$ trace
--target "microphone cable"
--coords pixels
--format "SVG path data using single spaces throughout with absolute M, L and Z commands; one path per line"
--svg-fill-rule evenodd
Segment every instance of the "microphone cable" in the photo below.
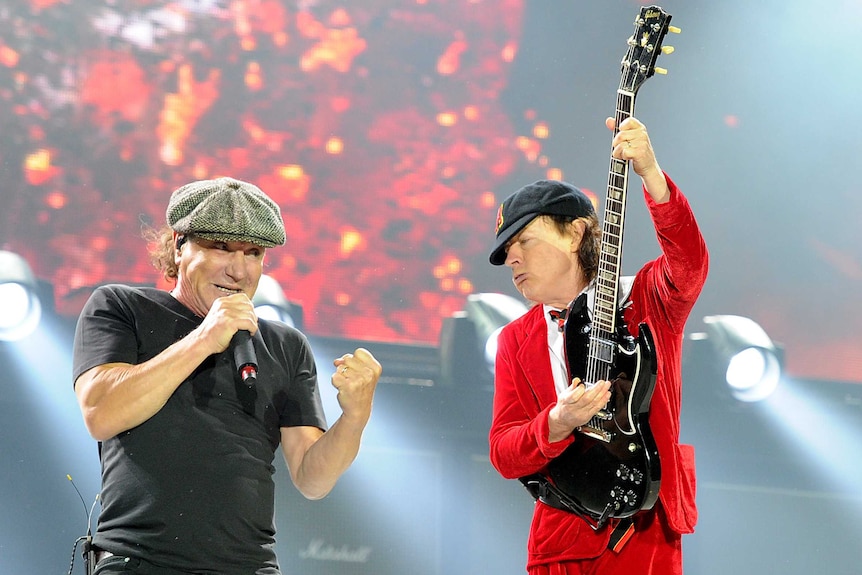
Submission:
M 95 569 L 94 558 L 94 554 L 91 544 L 92 539 L 91 526 L 92 515 L 96 505 L 99 500 L 100 494 L 96 494 L 95 499 L 88 512 L 83 496 L 70 475 L 65 475 L 72 485 L 79 497 L 84 508 L 84 512 L 87 519 L 87 526 L 86 535 L 77 538 L 73 546 L 68 575 L 72 575 L 77 550 L 80 543 L 85 542 L 85 545 L 83 553 L 86 554 L 85 563 L 85 567 L 87 575 L 92 575 Z

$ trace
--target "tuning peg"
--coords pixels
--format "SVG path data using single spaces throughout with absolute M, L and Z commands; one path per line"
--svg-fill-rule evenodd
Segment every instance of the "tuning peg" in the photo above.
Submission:
M 668 32 L 677 34 L 681 33 L 681 28 L 674 26 L 668 26 Z
M 658 67 L 654 67 L 654 72 L 658 74 L 665 75 L 668 73 L 667 69 L 662 68 Z
M 675 49 L 673 46 L 662 46 L 661 51 L 665 55 L 673 53 Z

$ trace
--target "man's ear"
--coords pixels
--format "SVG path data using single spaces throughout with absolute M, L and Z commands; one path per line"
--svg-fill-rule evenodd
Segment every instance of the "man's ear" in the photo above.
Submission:
M 578 252 L 587 225 L 583 219 L 576 219 L 569 223 L 572 235 L 571 245 L 573 254 L 574 253 Z

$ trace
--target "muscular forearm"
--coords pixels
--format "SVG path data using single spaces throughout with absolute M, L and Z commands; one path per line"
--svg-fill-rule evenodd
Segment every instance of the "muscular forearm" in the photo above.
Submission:
M 307 449 L 292 478 L 298 490 L 308 499 L 319 499 L 327 495 L 334 487 L 337 481 L 354 460 L 358 453 L 361 441 L 361 437 L 368 419 L 367 417 L 351 418 L 342 415 L 334 424 Z
M 150 360 L 137 365 L 114 363 L 97 366 L 83 373 L 75 382 L 75 391 L 86 427 L 94 439 L 101 441 L 111 438 L 146 421 L 162 408 L 176 389 L 212 351 L 200 343 L 199 332 L 195 330 Z

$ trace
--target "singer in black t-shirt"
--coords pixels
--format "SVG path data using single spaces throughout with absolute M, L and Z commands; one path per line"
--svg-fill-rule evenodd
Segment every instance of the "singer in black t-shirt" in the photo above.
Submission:
M 293 484 L 309 499 L 324 497 L 357 455 L 382 367 L 364 348 L 335 359 L 333 382 L 343 414 L 328 430 L 319 395 L 315 362 L 306 338 L 298 331 L 281 323 L 257 320 L 251 300 L 260 278 L 266 249 L 285 243 L 284 228 L 278 206 L 254 185 L 228 178 L 189 183 L 173 192 L 167 210 L 167 225 L 154 244 L 153 256 L 167 279 L 176 282 L 173 291 L 112 285 L 96 289 L 81 314 L 75 335 L 73 376 L 76 394 L 89 432 L 102 446 L 102 508 L 94 541 L 97 574 L 131 573 L 172 575 L 189 573 L 278 575 L 279 570 L 274 551 L 274 456 L 280 444 Z M 235 333 L 249 331 L 251 344 L 241 353 L 257 366 L 256 378 L 245 383 L 238 372 Z

